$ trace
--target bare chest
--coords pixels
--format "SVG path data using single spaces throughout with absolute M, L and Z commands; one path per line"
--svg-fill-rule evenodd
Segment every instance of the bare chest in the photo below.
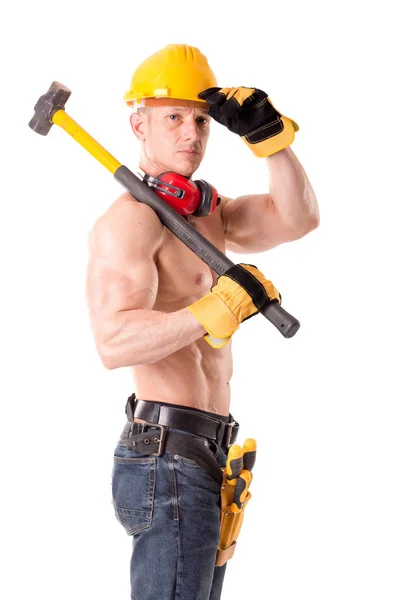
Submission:
M 190 249 L 165 227 L 163 241 L 158 253 L 157 262 L 158 275 L 159 279 L 157 299 L 153 309 L 171 312 L 182 308 L 200 297 L 210 290 L 217 280 L 217 274 Z M 202 218 L 189 218 L 190 224 L 221 251 L 225 254 L 225 245 L 223 224 L 218 213 L 210 217 Z

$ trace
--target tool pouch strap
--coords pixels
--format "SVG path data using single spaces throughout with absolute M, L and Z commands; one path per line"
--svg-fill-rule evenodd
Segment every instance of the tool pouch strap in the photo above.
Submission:
M 233 501 L 234 486 L 229 485 L 226 480 L 226 476 L 225 469 L 222 469 L 223 473 L 223 480 L 221 488 L 221 512 L 220 535 L 220 540 L 216 557 L 216 566 L 221 566 L 233 556 L 239 534 L 243 521 L 245 509 L 251 497 L 249 490 L 246 497 L 243 502 L 242 509 L 238 512 L 232 512 L 229 508 Z
M 220 550 L 222 549 L 218 548 L 216 558 L 215 566 L 219 567 L 224 565 L 233 555 L 236 547 L 236 542 L 233 542 L 231 546 L 225 550 Z

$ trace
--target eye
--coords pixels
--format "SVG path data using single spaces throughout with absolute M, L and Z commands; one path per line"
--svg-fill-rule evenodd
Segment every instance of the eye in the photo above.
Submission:
M 176 121 L 177 120 L 179 115 L 175 114 L 170 114 L 169 116 L 168 114 L 168 119 L 172 121 Z
M 207 125 L 209 123 L 209 119 L 205 117 L 199 117 L 198 116 L 197 121 L 200 125 Z

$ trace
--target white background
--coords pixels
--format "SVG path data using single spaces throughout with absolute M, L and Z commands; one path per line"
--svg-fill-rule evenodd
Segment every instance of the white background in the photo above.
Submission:
M 125 399 L 135 389 L 128 369 L 106 371 L 97 355 L 88 320 L 84 290 L 88 229 L 122 190 L 105 169 L 56 126 L 43 138 L 27 128 L 35 103 L 55 79 L 73 89 L 66 111 L 123 163 L 135 170 L 139 151 L 128 124 L 129 111 L 122 100 L 134 68 L 148 55 L 170 43 L 188 43 L 202 49 L 222 86 L 251 85 L 266 90 L 277 109 L 301 125 L 292 148 L 305 169 L 319 201 L 321 226 L 303 239 L 257 255 L 228 255 L 233 261 L 255 263 L 281 290 L 284 307 L 302 322 L 297 336 L 287 341 L 261 316 L 248 320 L 233 337 L 232 412 L 240 422 L 242 438 L 255 437 L 259 447 L 250 503 L 235 556 L 229 564 L 222 597 L 323 600 L 400 599 L 399 383 L 398 152 L 399 129 L 398 34 L 393 3 L 343 2 L 173 2 L 99 2 L 61 3 L 41 1 L 16 4 L 2 11 L 1 246 L 2 271 L 1 450 L 2 484 L 0 526 L 3 553 L 0 592 L 2 599 L 129 599 L 130 539 L 115 519 L 111 503 L 112 452 L 124 422 Z M 233 133 L 214 123 L 206 158 L 196 175 L 212 182 L 222 194 L 233 197 L 249 192 L 268 191 L 268 170 Z

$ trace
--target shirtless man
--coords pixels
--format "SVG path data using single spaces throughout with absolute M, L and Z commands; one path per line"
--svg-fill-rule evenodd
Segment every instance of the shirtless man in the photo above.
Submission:
M 206 334 L 215 335 L 206 318 L 222 301 L 197 308 L 197 304 L 218 282 L 218 276 L 163 225 L 150 207 L 124 192 L 96 222 L 90 233 L 90 252 L 87 280 L 87 293 L 97 350 L 106 369 L 131 367 L 135 383 L 135 396 L 144 404 L 185 408 L 185 415 L 212 417 L 225 423 L 233 417 L 229 414 L 232 368 L 231 337 L 237 326 L 218 344 L 212 344 Z M 181 599 L 216 600 L 220 597 L 226 565 L 215 568 L 215 555 L 219 539 L 219 486 L 206 470 L 193 460 L 179 454 L 142 454 L 120 441 L 116 449 L 113 476 L 113 497 L 117 517 L 133 539 L 131 570 L 132 598 L 168 600 L 177 597 Z M 187 221 L 223 252 L 248 253 L 265 251 L 281 243 L 300 238 L 318 225 L 317 202 L 304 170 L 290 148 L 286 147 L 265 158 L 270 174 L 270 193 L 230 199 L 223 197 L 213 213 L 206 217 L 187 216 Z M 182 51 L 187 71 L 195 73 L 196 95 L 172 90 L 169 98 L 141 100 L 131 116 L 132 131 L 141 144 L 140 169 L 155 178 L 167 170 L 191 177 L 202 161 L 210 131 L 211 105 L 197 97 L 199 93 L 216 85 L 214 76 L 204 56 L 195 48 L 175 44 L 150 57 L 142 66 L 162 59 L 170 77 L 174 61 L 179 65 L 181 79 L 170 86 L 188 86 L 188 78 L 182 75 Z M 228 448 L 222 441 L 206 437 L 205 444 L 212 452 L 220 467 L 225 465 Z M 137 425 L 132 439 L 142 439 L 140 431 L 157 432 L 156 428 L 138 429 L 143 419 L 131 418 Z M 278 297 L 275 288 L 255 269 L 256 275 L 274 298 Z M 254 306 L 235 315 L 238 323 L 257 311 Z M 201 63 L 202 75 L 194 69 Z M 180 429 L 172 426 L 171 431 L 178 433 Z

